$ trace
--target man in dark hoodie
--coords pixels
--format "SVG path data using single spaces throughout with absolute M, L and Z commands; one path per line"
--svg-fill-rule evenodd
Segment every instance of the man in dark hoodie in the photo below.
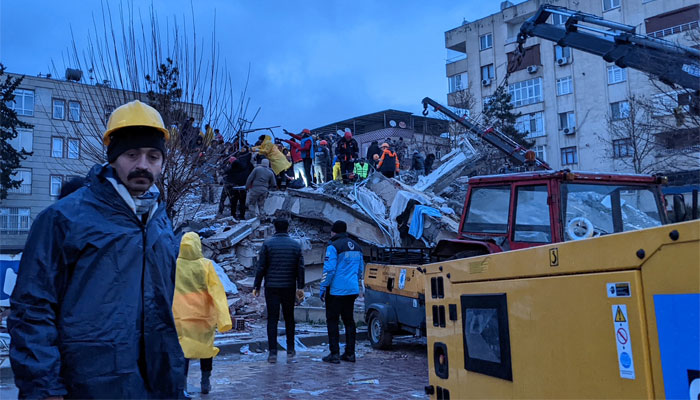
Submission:
M 376 167 L 378 159 L 381 156 L 382 152 L 378 144 L 378 141 L 372 141 L 367 151 L 367 153 L 366 160 L 367 160 L 371 163 L 373 167 Z M 374 155 L 377 155 L 376 160 L 375 159 Z
M 245 219 L 246 203 L 247 192 L 246 189 L 246 182 L 254 167 L 251 161 L 251 154 L 248 150 L 246 146 L 242 147 L 237 156 L 232 156 L 229 160 L 230 165 L 225 174 L 225 185 L 223 189 L 227 191 L 230 201 L 231 216 L 235 217 L 236 208 L 238 208 L 238 219 Z

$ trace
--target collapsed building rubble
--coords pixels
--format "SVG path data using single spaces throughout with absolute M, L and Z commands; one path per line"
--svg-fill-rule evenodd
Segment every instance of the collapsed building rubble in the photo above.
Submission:
M 276 216 L 284 216 L 290 219 L 289 234 L 302 244 L 306 269 L 307 296 L 302 306 L 309 308 L 302 314 L 309 315 L 322 306 L 317 296 L 326 248 L 331 235 L 330 229 L 333 222 L 340 219 L 348 222 L 348 232 L 363 244 L 363 250 L 369 255 L 371 247 L 431 247 L 441 240 L 456 237 L 463 200 L 463 182 L 460 178 L 478 154 L 467 140 L 462 140 L 459 147 L 441 159 L 441 165 L 430 175 L 421 178 L 413 186 L 375 172 L 363 181 L 348 186 L 334 180 L 315 188 L 293 189 L 269 192 L 264 209 L 266 217 L 238 221 L 231 217 L 217 217 L 215 205 L 199 204 L 199 198 L 192 196 L 182 208 L 189 216 L 181 217 L 179 231 L 196 231 L 201 235 L 204 256 L 213 260 L 226 290 L 235 327 L 249 329 L 265 314 L 264 299 L 252 296 L 254 277 L 259 253 L 264 241 L 274 233 L 272 222 Z M 360 310 L 363 304 L 359 300 L 356 305 Z

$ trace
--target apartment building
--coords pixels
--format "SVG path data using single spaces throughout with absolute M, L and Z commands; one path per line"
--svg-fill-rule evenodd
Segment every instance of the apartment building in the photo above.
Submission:
M 534 14 L 542 4 L 550 4 L 601 16 L 607 20 L 635 26 L 639 33 L 687 45 L 697 45 L 698 25 L 700 18 L 700 7 L 695 0 L 531 0 L 515 5 L 507 1 L 502 3 L 500 12 L 445 32 L 445 45 L 448 51 L 446 74 L 448 78 L 448 105 L 464 109 L 466 98 L 474 101 L 469 110 L 472 116 L 478 116 L 497 87 L 503 83 L 508 70 L 512 71 L 508 78 L 508 88 L 516 113 L 522 113 L 515 126 L 535 142 L 534 151 L 554 169 L 565 168 L 594 171 L 635 172 L 628 161 L 632 154 L 632 141 L 619 134 L 610 132 L 610 119 L 623 119 L 629 115 L 629 96 L 641 96 L 664 103 L 670 109 L 684 103 L 683 94 L 664 93 L 642 72 L 630 69 L 623 69 L 606 62 L 600 57 L 566 47 L 538 38 L 528 38 L 524 46 L 525 52 L 520 62 L 516 59 L 517 37 L 522 23 Z M 675 140 L 660 152 L 667 154 L 681 141 L 683 145 L 698 146 L 698 136 L 691 131 L 688 138 Z M 677 169 L 698 169 L 698 161 L 687 157 Z M 554 15 L 549 22 L 560 25 L 566 24 L 565 16 Z M 659 110 L 662 117 L 667 117 L 671 112 Z
M 73 80 L 60 80 L 45 76 L 41 77 L 25 76 L 15 93 L 15 101 L 11 106 L 17 113 L 19 119 L 32 125 L 31 129 L 18 129 L 18 137 L 10 143 L 17 149 L 23 148 L 31 153 L 16 172 L 14 179 L 22 179 L 22 184 L 19 188 L 11 190 L 5 200 L 0 201 L 0 253 L 16 253 L 24 247 L 31 224 L 40 212 L 57 200 L 63 183 L 75 176 L 85 176 L 92 166 L 106 161 L 106 150 L 102 144 L 102 135 L 110 113 L 118 106 L 134 99 L 147 100 L 145 94 L 110 88 L 109 82 L 94 84 L 80 83 L 82 72 L 69 69 L 65 75 Z M 187 104 L 186 112 L 199 120 L 203 114 L 203 106 Z M 8 74 L 15 77 L 19 74 Z

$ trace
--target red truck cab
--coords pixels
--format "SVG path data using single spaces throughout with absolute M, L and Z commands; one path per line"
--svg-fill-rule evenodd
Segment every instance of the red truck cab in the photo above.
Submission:
M 460 258 L 483 254 L 526 248 L 550 243 L 581 239 L 614 233 L 646 228 L 666 224 L 667 220 L 661 189 L 663 178 L 646 175 L 593 173 L 564 171 L 538 171 L 500 175 L 478 176 L 470 179 L 457 239 L 440 241 L 433 252 L 439 259 Z

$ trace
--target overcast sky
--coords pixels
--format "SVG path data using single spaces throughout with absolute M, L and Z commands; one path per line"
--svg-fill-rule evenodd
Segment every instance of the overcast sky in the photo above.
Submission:
M 273 1 L 193 0 L 197 34 L 210 37 L 215 14 L 217 39 L 231 74 L 242 86 L 249 63 L 252 67 L 249 93 L 252 108 L 262 107 L 255 127 L 280 125 L 291 131 L 317 127 L 340 120 L 387 109 L 396 109 L 418 113 L 421 109 L 420 100 L 427 95 L 445 104 L 446 92 L 444 32 L 459 26 L 463 20 L 473 21 L 498 11 L 500 2 L 491 0 L 369 1 Z M 12 72 L 34 75 L 48 72 L 52 59 L 63 66 L 61 54 L 70 46 L 70 28 L 81 47 L 92 26 L 92 14 L 101 15 L 99 1 L 75 0 L 0 0 L 0 60 Z M 190 0 L 152 0 L 159 17 L 190 15 Z M 151 1 L 134 0 L 134 5 L 146 13 Z

